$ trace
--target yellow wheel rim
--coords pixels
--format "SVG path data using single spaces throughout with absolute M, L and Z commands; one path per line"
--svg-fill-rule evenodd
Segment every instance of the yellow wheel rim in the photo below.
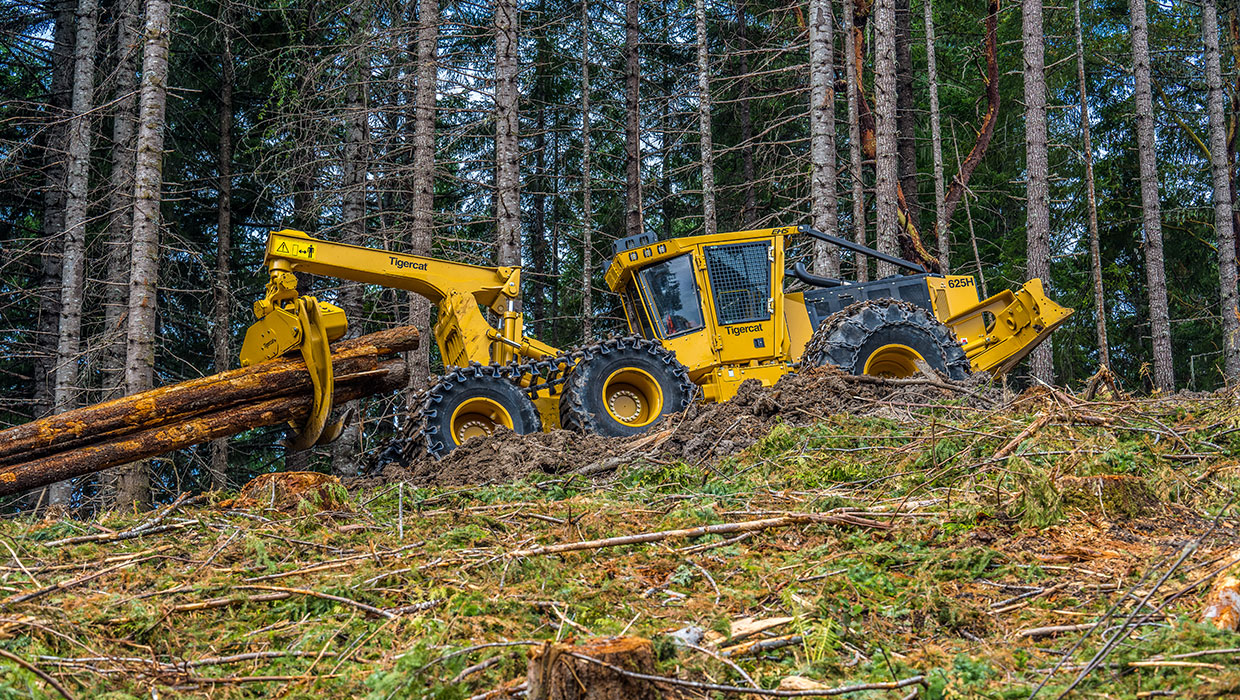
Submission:
M 613 372 L 603 384 L 603 398 L 609 414 L 616 421 L 629 427 L 640 427 L 650 424 L 661 415 L 664 403 L 663 393 L 657 381 L 646 371 L 635 368 L 625 368 Z
M 450 428 L 453 439 L 458 446 L 473 437 L 483 437 L 492 435 L 498 427 L 513 429 L 513 420 L 508 411 L 497 401 L 483 397 L 475 397 L 462 402 L 454 411 L 450 423 Z
M 889 344 L 881 347 L 872 353 L 865 363 L 862 374 L 870 376 L 877 376 L 895 378 L 903 378 L 912 376 L 918 373 L 917 361 L 924 361 L 923 357 L 916 351 L 907 345 L 897 344 Z

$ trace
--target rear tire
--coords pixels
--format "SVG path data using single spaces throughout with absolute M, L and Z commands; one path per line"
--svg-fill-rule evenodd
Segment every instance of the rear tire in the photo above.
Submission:
M 470 438 L 489 436 L 502 426 L 520 434 L 527 434 L 541 430 L 541 418 L 531 399 L 506 375 L 500 366 L 474 364 L 468 367 L 459 368 L 442 378 L 426 392 L 421 409 L 422 431 L 426 452 L 436 458 L 442 458 Z
M 696 395 L 697 388 L 688 377 L 686 368 L 677 361 L 674 354 L 653 341 L 632 337 L 610 340 L 583 350 L 586 356 L 576 364 L 568 376 L 560 403 L 561 427 L 579 432 L 614 437 L 630 436 L 642 433 L 664 416 L 686 410 Z
M 926 364 L 949 379 L 957 381 L 966 379 L 971 373 L 971 366 L 956 336 L 926 309 L 904 301 L 889 299 L 880 299 L 860 302 L 842 310 L 824 320 L 807 345 L 802 358 L 802 366 L 833 365 L 851 374 L 896 377 L 908 377 L 917 373 L 916 359 L 924 360 Z

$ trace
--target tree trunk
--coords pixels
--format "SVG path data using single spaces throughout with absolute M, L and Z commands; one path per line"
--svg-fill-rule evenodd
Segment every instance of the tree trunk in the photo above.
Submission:
M 588 0 L 581 0 L 581 123 L 582 163 L 581 167 L 582 193 L 582 342 L 589 343 L 593 338 L 593 280 L 592 257 L 593 250 L 592 166 L 590 71 L 590 24 Z
M 874 4 L 875 38 L 875 136 L 876 179 L 875 183 L 877 250 L 892 255 L 899 254 L 897 233 L 898 187 L 897 116 L 895 38 L 895 0 L 876 0 Z M 890 263 L 877 261 L 877 274 L 880 278 L 896 274 L 898 269 Z
M 97 41 L 98 0 L 81 0 L 78 6 L 71 104 L 71 120 L 68 125 L 63 244 L 62 251 L 59 329 L 54 380 L 54 407 L 59 413 L 76 407 L 81 388 L 78 371 L 85 281 L 86 253 L 86 227 L 88 218 L 90 153 L 92 142 L 91 119 L 94 91 L 95 53 Z M 66 481 L 52 485 L 48 491 L 48 503 L 61 505 L 67 504 L 72 494 L 72 484 Z
M 1026 279 L 1040 278 L 1049 286 L 1049 184 L 1047 138 L 1047 112 L 1042 11 L 1042 0 L 1022 0 L 1022 32 L 1024 63 L 1024 87 L 1027 187 L 1027 260 Z M 1048 383 L 1054 382 L 1052 340 L 1048 339 L 1033 350 L 1030 356 L 1032 376 Z
M 50 125 L 47 131 L 44 163 L 45 181 L 43 195 L 44 208 L 42 225 L 43 235 L 40 260 L 41 273 L 39 312 L 36 337 L 37 352 L 34 363 L 33 416 L 40 417 L 53 413 L 55 404 L 54 377 L 59 339 L 58 329 L 62 283 L 61 269 L 65 215 L 66 158 L 71 96 L 74 73 L 75 15 L 76 3 L 72 0 L 49 0 L 48 13 L 55 18 L 51 61 L 52 71 L 47 109 Z
M 865 192 L 863 173 L 863 158 L 864 148 L 861 142 L 858 78 L 856 66 L 860 60 L 858 53 L 860 47 L 854 21 L 854 0 L 844 0 L 843 10 L 845 42 L 845 69 L 847 89 L 850 170 L 849 168 L 852 195 L 853 223 L 853 240 L 859 244 L 867 246 Z M 868 259 L 859 255 L 855 255 L 857 282 L 868 281 Z
M 220 9 L 221 79 L 219 94 L 219 134 L 217 199 L 218 217 L 217 221 L 216 272 L 214 283 L 214 324 L 212 329 L 214 352 L 214 368 L 216 372 L 224 371 L 231 363 L 231 309 L 230 286 L 232 168 L 233 88 L 235 73 L 231 43 L 231 16 L 228 0 L 224 0 Z M 225 437 L 211 443 L 209 470 L 212 490 L 227 489 L 228 442 Z
M 811 160 L 811 209 L 814 227 L 832 235 L 838 235 L 838 203 L 836 189 L 837 150 L 836 146 L 833 14 L 830 0 L 809 0 L 809 41 Z M 838 247 L 816 240 L 815 247 L 814 269 L 816 274 L 832 278 L 840 277 L 840 256 Z
M 1087 88 L 1085 76 L 1083 35 L 1080 11 L 1080 0 L 1075 0 L 1074 7 L 1075 35 L 1077 54 L 1078 84 L 1080 103 L 1080 117 L 1086 186 L 1091 263 L 1091 273 L 1096 315 L 1096 330 L 1100 362 L 1103 367 L 1110 367 L 1109 350 L 1106 326 L 1106 306 L 1103 285 L 1100 251 L 1095 182 L 1093 167 L 1091 130 Z
M 1206 71 L 1208 90 L 1209 138 L 1213 180 L 1213 197 L 1219 256 L 1220 310 L 1223 333 L 1224 374 L 1227 382 L 1233 384 L 1240 380 L 1240 309 L 1237 305 L 1237 273 L 1235 255 L 1235 236 L 1227 159 L 1226 126 L 1223 98 L 1217 10 L 1217 0 L 1203 0 L 1202 15 Z
M 741 215 L 741 222 L 744 228 L 753 228 L 758 218 L 756 195 L 756 176 L 755 172 L 752 117 L 750 107 L 751 85 L 749 54 L 751 47 L 748 35 L 747 0 L 738 0 L 737 7 L 738 39 L 740 51 L 740 61 L 739 92 L 737 104 L 740 122 L 743 189 L 744 194 Z
M 640 111 L 639 16 L 640 0 L 625 0 L 625 108 L 626 112 L 625 135 L 626 199 L 625 222 L 625 236 L 640 235 L 644 231 L 641 174 Z
M 937 237 L 937 252 L 943 274 L 950 274 L 950 235 L 948 222 L 945 215 L 944 169 L 942 151 L 941 117 L 940 112 L 935 39 L 932 0 L 923 0 L 924 23 L 927 61 L 927 71 L 932 147 L 933 169 L 935 200 L 935 229 Z
M 132 394 L 150 389 L 153 385 L 160 244 L 160 208 L 162 183 L 162 157 L 166 108 L 171 6 L 169 0 L 146 0 L 146 15 L 136 154 L 132 239 L 126 350 L 126 391 Z M 140 462 L 121 467 L 117 482 L 116 505 L 148 504 L 150 500 L 148 464 Z
M 917 176 L 918 172 L 917 166 L 916 121 L 913 69 L 911 55 L 911 15 L 910 0 L 895 0 L 896 42 L 895 46 L 897 81 L 897 112 L 899 136 L 898 146 L 901 189 L 904 195 L 906 213 L 915 227 L 920 231 L 921 223 Z
M 998 0 L 988 0 L 988 15 L 984 21 L 985 35 L 983 42 L 985 66 L 984 80 L 987 103 L 987 110 L 983 117 L 976 140 L 971 150 L 962 162 L 957 156 L 958 172 L 949 185 L 944 200 L 944 220 L 950 221 L 967 187 L 972 174 L 983 158 L 993 137 L 1000 106 L 999 79 L 997 57 L 997 19 L 1000 8 Z
M 414 142 L 412 196 L 413 229 L 410 244 L 410 253 L 425 256 L 431 252 L 434 236 L 435 125 L 437 105 L 438 73 L 437 49 L 438 51 L 440 13 L 439 0 L 420 0 L 418 8 L 417 55 L 417 84 L 413 133 Z M 407 357 L 410 379 L 409 390 L 406 394 L 406 407 L 411 410 L 415 408 L 417 392 L 425 388 L 430 374 L 429 363 L 430 343 L 424 343 Z M 419 295 L 410 295 L 409 323 L 417 328 L 424 337 L 430 337 L 430 303 Z
M 695 11 L 698 91 L 698 113 L 700 144 L 703 214 L 703 234 L 714 234 L 717 230 L 715 195 L 714 160 L 712 137 L 711 100 L 709 82 L 709 51 L 706 21 L 705 0 L 695 0 Z
M 518 61 L 519 19 L 515 0 L 499 0 L 495 5 L 496 78 L 495 99 L 496 138 L 495 142 L 496 168 L 497 263 L 502 266 L 521 265 L 520 184 Z
M 531 700 L 654 700 L 663 696 L 657 687 L 648 681 L 632 679 L 599 664 L 571 655 L 577 654 L 630 671 L 652 675 L 655 671 L 653 646 L 649 640 L 635 637 L 617 637 L 604 639 L 590 639 L 577 646 L 566 644 L 546 644 L 531 651 L 527 672 L 527 697 Z
M 104 305 L 103 353 L 101 361 L 102 399 L 107 400 L 123 395 L 125 382 L 125 321 L 127 309 L 130 260 L 129 251 L 133 218 L 132 205 L 134 190 L 135 147 L 134 142 L 137 119 L 137 71 L 142 50 L 139 43 L 141 19 L 137 0 L 120 0 L 118 8 L 116 44 L 117 60 L 116 70 L 117 80 L 113 96 L 113 112 L 110 187 L 105 259 L 106 283 L 103 291 Z
M 1130 23 L 1132 35 L 1138 153 L 1144 233 L 1144 246 L 1151 329 L 1155 386 L 1162 391 L 1173 391 L 1175 383 L 1172 356 L 1167 288 L 1165 275 L 1155 137 L 1154 129 L 1147 15 L 1145 0 L 1130 0 Z
M 357 245 L 364 245 L 367 228 L 367 183 L 369 167 L 370 117 L 368 87 L 370 53 L 365 40 L 367 28 L 356 14 L 350 17 L 352 39 L 357 45 L 349 57 L 353 63 L 345 95 L 345 140 L 342 164 L 342 195 L 341 208 L 344 242 Z M 333 474 L 337 476 L 354 475 L 356 456 L 360 450 L 360 434 L 359 421 L 350 420 L 331 447 Z M 364 292 L 362 284 L 342 281 L 338 297 L 339 303 L 352 323 L 350 333 L 355 336 L 360 332 L 364 309 Z M 344 408 L 346 414 L 356 415 L 360 407 L 354 402 Z

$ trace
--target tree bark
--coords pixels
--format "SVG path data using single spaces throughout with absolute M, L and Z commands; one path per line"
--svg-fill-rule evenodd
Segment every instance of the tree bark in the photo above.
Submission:
M 122 437 L 138 429 L 168 426 L 189 418 L 194 418 L 239 406 L 253 404 L 274 396 L 309 393 L 313 386 L 301 357 L 291 356 L 186 381 L 78 409 L 0 431 L 0 467 L 31 461 L 69 450 Z M 420 339 L 415 328 L 405 326 L 338 343 L 332 349 L 333 371 L 337 377 L 361 375 L 377 370 L 382 363 L 402 352 L 417 347 Z
M 349 83 L 346 87 L 344 109 L 345 139 L 342 163 L 342 191 L 341 210 L 344 242 L 357 245 L 365 244 L 367 225 L 367 185 L 370 156 L 370 126 L 369 91 L 370 51 L 365 39 L 369 28 L 361 16 L 355 14 L 350 16 L 352 41 L 357 44 L 348 57 L 351 62 Z M 353 475 L 361 431 L 357 420 L 350 420 L 331 447 L 333 474 L 337 476 Z M 364 288 L 360 283 L 342 282 L 338 296 L 339 304 L 351 321 L 350 333 L 355 336 L 360 332 L 364 309 Z M 352 402 L 343 409 L 346 414 L 356 415 L 361 407 Z
M 942 150 L 942 139 L 934 24 L 932 0 L 923 0 L 924 19 L 931 132 L 935 205 L 935 228 L 937 236 L 937 252 L 943 274 L 950 274 L 950 234 L 948 222 L 945 216 L 944 170 Z
M 1162 391 L 1173 391 L 1175 386 L 1170 331 L 1168 300 L 1164 263 L 1156 147 L 1154 129 L 1147 12 L 1144 0 L 1130 0 L 1130 23 L 1132 36 L 1138 154 L 1142 203 L 1147 290 L 1149 302 L 1155 386 Z
M 496 181 L 497 263 L 502 266 L 521 265 L 520 184 L 518 61 L 519 19 L 515 0 L 499 0 L 495 5 L 496 77 L 495 99 L 496 113 Z
M 137 120 L 137 73 L 142 50 L 139 43 L 141 19 L 137 0 L 120 0 L 117 10 L 116 61 L 117 82 L 113 96 L 113 112 L 110 187 L 105 259 L 106 269 L 106 283 L 103 291 L 104 303 L 103 354 L 101 360 L 102 399 L 107 400 L 124 394 L 125 378 L 125 323 L 128 301 L 131 231 L 133 220 L 134 171 L 136 155 L 134 142 Z
M 417 40 L 417 88 L 415 97 L 413 174 L 412 191 L 413 228 L 409 252 L 426 257 L 431 252 L 434 236 L 435 131 L 438 81 L 438 52 L 440 13 L 439 0 L 419 0 Z M 429 360 L 430 344 L 424 344 L 408 355 L 410 385 L 406 397 L 407 409 L 415 408 L 417 392 L 426 387 L 430 375 Z M 410 295 L 409 323 L 417 328 L 424 337 L 430 337 L 430 303 L 419 295 Z
M 105 441 L 0 468 L 0 497 L 35 488 L 54 480 L 72 478 L 174 451 L 251 429 L 304 420 L 311 410 L 312 398 L 304 395 L 285 395 L 220 411 L 208 412 L 193 418 L 162 426 L 145 428 Z M 407 380 L 404 363 L 399 359 L 391 359 L 367 373 L 338 378 L 334 399 L 335 406 L 367 395 L 399 389 Z
M 149 390 L 153 382 L 160 245 L 160 209 L 162 182 L 162 158 L 166 108 L 171 6 L 169 0 L 146 0 L 146 15 L 136 154 L 131 257 L 126 350 L 126 389 L 129 394 Z M 117 483 L 116 506 L 150 503 L 148 465 L 140 462 L 121 467 Z
M 875 180 L 877 250 L 892 255 L 899 255 L 897 227 L 898 195 L 897 109 L 895 39 L 895 0 L 876 0 L 874 4 L 875 36 Z M 877 274 L 879 278 L 897 274 L 897 268 L 889 262 L 877 261 Z
M 1080 9 L 1080 0 L 1075 0 L 1074 7 L 1075 37 L 1076 42 L 1080 114 L 1087 200 L 1088 227 L 1090 243 L 1091 273 L 1096 315 L 1096 331 L 1100 362 L 1103 367 L 1110 367 L 1109 348 L 1106 326 L 1106 305 L 1103 285 L 1092 149 L 1091 128 L 1087 87 L 1085 72 L 1083 34 Z
M 1220 296 L 1220 310 L 1223 333 L 1224 374 L 1227 382 L 1233 384 L 1240 380 L 1240 309 L 1237 304 L 1237 273 L 1235 255 L 1235 236 L 1227 151 L 1226 120 L 1223 101 L 1217 8 L 1217 0 L 1202 0 L 1202 16 L 1208 96 L 1209 136 L 1213 184 L 1213 198 L 1219 262 Z
M 845 69 L 847 89 L 850 171 L 850 180 L 852 193 L 853 239 L 858 244 L 867 245 L 865 191 L 863 173 L 863 158 L 864 150 L 860 127 L 858 74 L 856 68 L 861 59 L 859 55 L 860 43 L 855 28 L 855 0 L 844 0 L 843 5 L 845 44 Z M 856 261 L 856 275 L 858 283 L 868 281 L 868 259 L 860 255 L 853 257 Z
M 895 0 L 896 41 L 895 46 L 897 81 L 897 116 L 899 135 L 898 144 L 900 181 L 905 203 L 905 211 L 916 229 L 921 230 L 921 220 L 917 178 L 918 172 L 917 163 L 916 120 L 913 69 L 911 55 L 911 15 L 910 0 Z
M 740 61 L 739 92 L 737 104 L 740 119 L 743 190 L 743 201 L 741 215 L 742 225 L 746 228 L 753 228 L 758 218 L 756 195 L 756 182 L 753 139 L 754 139 L 752 118 L 750 105 L 751 89 L 749 54 L 751 47 L 748 34 L 747 0 L 738 0 L 737 7 L 738 39 L 740 46 Z
M 592 261 L 593 247 L 592 156 L 590 75 L 590 21 L 588 0 L 581 0 L 581 82 L 582 202 L 582 339 L 585 344 L 591 342 L 594 336 L 593 321 L 593 276 Z
M 1049 183 L 1047 137 L 1047 113 L 1042 10 L 1042 0 L 1022 0 L 1022 37 L 1024 60 L 1024 90 L 1027 186 L 1027 256 L 1026 279 L 1040 278 L 1049 285 Z M 1052 340 L 1048 339 L 1030 353 L 1031 372 L 1035 377 L 1050 384 L 1054 382 Z
M 817 229 L 838 236 L 838 202 L 836 188 L 837 159 L 835 109 L 834 32 L 831 0 L 809 0 L 810 131 L 811 141 L 811 208 L 813 224 Z M 817 274 L 832 278 L 840 277 L 840 254 L 837 247 L 820 241 L 815 241 L 814 269 Z
M 219 91 L 219 143 L 218 150 L 216 271 L 213 288 L 214 304 L 214 322 L 212 330 L 212 341 L 214 352 L 214 368 L 216 372 L 224 371 L 231 363 L 231 303 L 230 286 L 232 167 L 233 89 L 235 78 L 231 39 L 231 16 L 229 0 L 222 0 L 220 9 L 221 79 Z M 211 443 L 209 470 L 212 490 L 227 489 L 228 442 L 225 437 Z
M 715 197 L 714 158 L 712 137 L 711 104 L 709 81 L 709 51 L 706 19 L 705 0 L 695 0 L 695 16 L 698 90 L 698 114 L 700 145 L 703 212 L 703 234 L 714 234 L 717 230 L 717 223 Z
M 627 678 L 599 664 L 574 657 L 574 653 L 635 672 L 653 675 L 655 670 L 653 646 L 649 640 L 635 637 L 617 637 L 604 639 L 588 639 L 579 646 L 548 643 L 531 651 L 527 672 L 527 695 L 530 700 L 655 700 L 664 696 L 656 686 L 649 682 Z
M 85 287 L 86 227 L 88 218 L 90 153 L 92 142 L 91 117 L 94 93 L 95 54 L 97 41 L 98 0 L 79 0 L 76 16 L 76 33 L 70 119 L 68 126 L 66 176 L 57 353 L 54 377 L 54 404 L 56 412 L 63 412 L 76 406 L 81 388 L 78 371 Z M 48 490 L 48 504 L 65 505 L 71 499 L 73 485 L 67 481 L 54 484 Z
M 639 16 L 640 0 L 625 0 L 625 152 L 626 186 L 625 235 L 630 236 L 641 234 L 644 230 L 641 174 L 640 111 Z
M 55 404 L 54 379 L 59 338 L 58 329 L 62 283 L 61 269 L 65 215 L 66 162 L 68 131 L 67 121 L 71 111 L 71 97 L 75 63 L 75 15 L 76 3 L 72 0 L 48 0 L 48 12 L 55 20 L 52 49 L 52 73 L 47 108 L 50 124 L 47 130 L 43 168 L 46 175 L 43 194 L 43 238 L 40 258 L 41 278 L 36 339 L 37 351 L 34 364 L 33 416 L 40 417 L 53 413 Z

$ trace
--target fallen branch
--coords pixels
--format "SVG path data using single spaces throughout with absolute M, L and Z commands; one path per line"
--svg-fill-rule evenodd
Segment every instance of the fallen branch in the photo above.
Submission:
M 3 649 L 0 649 L 0 656 L 7 658 L 33 673 L 51 686 L 67 700 L 76 700 L 75 696 L 68 692 L 55 678 L 21 658 Z
M 394 613 L 348 598 L 319 592 L 307 589 L 272 586 L 250 585 L 236 586 L 240 590 L 261 590 L 303 595 L 332 601 L 355 607 L 371 614 L 391 619 L 396 617 Z
M 823 514 L 801 513 L 783 517 L 733 523 L 718 524 L 685 529 L 662 531 L 547 546 L 540 546 L 506 553 L 507 559 L 604 548 L 626 545 L 696 537 L 712 534 L 730 534 L 809 524 L 851 525 L 883 530 L 890 529 L 889 524 L 845 514 Z
M 634 679 L 707 691 L 757 695 L 769 697 L 818 697 L 835 696 L 870 690 L 886 690 L 899 689 L 914 685 L 925 685 L 925 675 L 919 675 L 892 682 L 868 683 L 833 688 L 806 690 L 773 690 L 698 682 L 634 672 L 592 657 L 565 650 L 562 654 L 605 667 L 618 674 Z

